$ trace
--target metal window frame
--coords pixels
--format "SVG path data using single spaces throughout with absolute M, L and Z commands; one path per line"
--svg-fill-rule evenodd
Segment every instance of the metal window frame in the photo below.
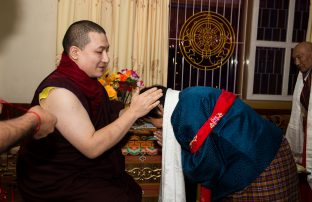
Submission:
M 288 91 L 289 73 L 291 54 L 291 50 L 297 43 L 292 42 L 293 27 L 294 23 L 295 3 L 297 1 L 289 0 L 289 3 L 287 28 L 286 42 L 267 41 L 257 40 L 257 33 L 259 12 L 259 8 L 260 0 L 253 0 L 253 11 L 251 32 L 250 49 L 249 59 L 246 60 L 248 72 L 247 79 L 247 94 L 246 96 L 247 100 L 261 100 L 284 101 L 292 101 L 292 95 L 288 95 Z M 283 72 L 282 95 L 255 94 L 253 92 L 255 67 L 256 49 L 258 47 L 284 48 L 285 50 L 284 67 Z

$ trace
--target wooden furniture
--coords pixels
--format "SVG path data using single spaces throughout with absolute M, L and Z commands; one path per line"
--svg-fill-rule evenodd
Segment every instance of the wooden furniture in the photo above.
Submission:
M 156 140 L 153 136 L 153 133 L 156 129 L 150 125 L 142 122 L 132 127 L 127 136 L 123 141 L 124 147 L 123 145 L 122 151 L 125 156 L 126 167 L 126 171 L 137 181 L 142 188 L 143 195 L 143 201 L 158 201 L 159 189 L 161 174 L 161 147 L 157 144 Z

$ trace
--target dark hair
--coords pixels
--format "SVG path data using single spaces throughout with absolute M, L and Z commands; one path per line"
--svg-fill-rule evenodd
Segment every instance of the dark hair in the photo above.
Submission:
M 158 89 L 162 89 L 163 96 L 160 98 L 159 99 L 161 105 L 164 106 L 165 102 L 165 98 L 167 89 L 168 88 L 161 85 L 152 85 L 154 86 L 150 86 L 145 88 L 140 91 L 142 93 L 152 88 L 157 87 Z M 156 107 L 152 109 L 149 113 L 144 116 L 144 117 L 155 118 L 162 118 L 162 115 L 160 115 L 160 111 L 161 111 L 159 107 L 160 106 L 156 106 Z
M 68 54 L 71 46 L 76 46 L 81 49 L 83 49 L 87 43 L 88 44 L 90 41 L 90 39 L 87 33 L 94 32 L 106 34 L 104 28 L 97 24 L 91 21 L 86 20 L 82 20 L 80 21 L 74 22 L 74 23 L 70 25 L 65 34 L 62 42 L 63 48 L 65 53 Z

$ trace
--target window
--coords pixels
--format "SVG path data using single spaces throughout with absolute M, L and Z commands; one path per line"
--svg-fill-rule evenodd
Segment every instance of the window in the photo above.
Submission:
M 244 46 L 241 31 L 245 26 L 241 27 L 241 23 L 243 19 L 242 7 L 243 9 L 246 0 L 230 0 L 232 1 L 224 0 L 171 0 L 170 5 L 169 49 L 168 80 L 168 87 L 178 90 L 181 90 L 190 86 L 208 86 L 225 89 L 240 95 L 240 83 L 242 56 L 242 51 Z M 227 62 L 220 67 L 212 70 L 198 69 L 187 62 L 181 53 L 179 47 L 179 33 L 183 25 L 190 16 L 203 11 L 212 11 L 225 17 L 233 27 L 235 35 L 235 45 L 234 52 Z
M 309 17 L 309 0 L 256 0 L 252 1 L 244 0 L 171 0 L 170 5 L 169 50 L 168 79 L 167 86 L 177 90 L 181 90 L 190 86 L 209 86 L 224 89 L 240 95 L 244 92 L 244 98 L 255 100 L 291 100 L 298 72 L 292 61 L 291 54 L 292 49 L 297 43 L 305 40 L 308 19 Z M 179 34 L 182 27 L 188 18 L 201 11 L 212 11 L 224 16 L 231 24 L 234 30 L 236 39 L 234 52 L 229 60 L 219 68 L 211 70 L 204 70 L 198 69 L 188 63 L 180 52 L 179 45 Z M 249 57 L 246 61 L 246 54 L 247 50 Z M 252 26 L 247 27 L 248 23 Z
M 306 31 L 309 14 L 309 0 L 254 0 L 251 32 L 250 55 L 248 67 L 247 99 L 264 100 L 291 100 L 298 72 L 291 57 L 292 53 L 292 49 L 298 42 L 305 41 Z

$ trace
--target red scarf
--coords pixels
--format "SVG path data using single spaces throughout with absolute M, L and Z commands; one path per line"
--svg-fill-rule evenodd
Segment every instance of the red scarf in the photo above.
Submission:
M 234 103 L 236 96 L 232 93 L 222 90 L 222 92 L 219 97 L 216 103 L 213 111 L 211 115 L 208 119 L 199 130 L 193 139 L 190 143 L 190 147 L 192 154 L 196 153 L 200 148 L 213 129 L 224 115 L 225 115 L 232 105 Z M 203 186 L 200 186 L 200 202 L 209 202 L 211 201 L 211 197 L 212 195 L 211 190 Z
M 213 111 L 211 115 L 208 119 L 199 130 L 193 139 L 190 143 L 190 147 L 191 151 L 193 154 L 198 151 L 203 143 L 209 135 L 210 133 L 217 124 L 219 121 L 226 113 L 232 105 L 234 103 L 236 96 L 232 93 L 222 90 L 222 92 L 219 97 L 216 103 Z
M 90 78 L 85 72 L 81 70 L 75 62 L 65 53 L 63 53 L 62 56 L 59 66 L 57 68 L 56 72 L 58 72 L 63 75 L 64 75 L 76 84 L 79 88 L 86 96 L 90 102 L 93 114 L 93 115 L 96 114 L 98 107 L 99 106 L 104 95 L 103 87 L 97 79 L 98 78 Z

